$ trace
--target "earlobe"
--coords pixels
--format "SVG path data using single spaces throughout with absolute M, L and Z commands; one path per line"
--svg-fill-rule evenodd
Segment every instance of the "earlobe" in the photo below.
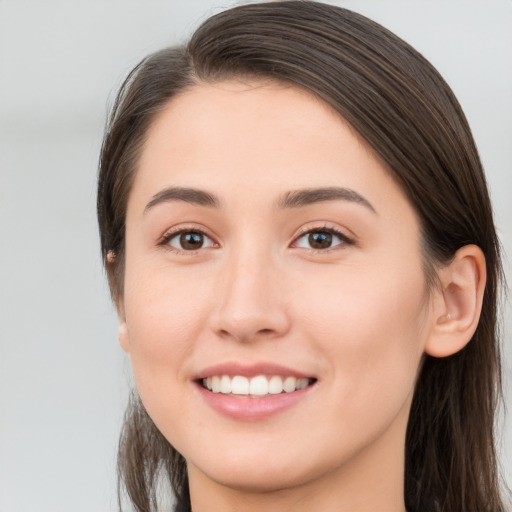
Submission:
M 425 353 L 434 357 L 447 357 L 463 349 L 471 339 L 477 327 L 481 311 L 486 280 L 486 269 L 485 258 L 481 249 L 474 245 L 467 245 L 458 250 L 450 263 L 439 271 L 440 287 L 434 304 L 431 331 L 425 347 Z
M 121 319 L 120 320 L 118 330 L 118 336 L 119 342 L 121 346 L 126 353 L 130 353 L 130 348 L 129 335 L 127 325 L 125 320 Z
M 124 307 L 122 299 L 117 296 L 117 293 L 113 292 L 113 296 L 119 320 L 118 333 L 118 339 L 121 346 L 125 352 L 129 353 L 130 344 L 129 343 L 129 335 L 124 312 Z M 111 250 L 109 250 L 106 257 L 106 269 L 111 290 L 115 290 L 116 285 L 115 272 L 116 254 Z

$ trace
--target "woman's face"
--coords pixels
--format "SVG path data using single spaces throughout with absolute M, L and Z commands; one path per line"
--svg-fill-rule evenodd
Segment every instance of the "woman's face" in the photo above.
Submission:
M 432 316 L 423 272 L 418 221 L 412 208 L 382 164 L 348 125 L 319 100 L 298 88 L 270 82 L 247 83 L 231 82 L 196 86 L 174 99 L 155 120 L 148 134 L 127 207 L 125 293 L 121 307 L 120 341 L 131 357 L 137 388 L 147 411 L 159 429 L 188 462 L 190 476 L 245 489 L 277 489 L 352 471 L 403 471 L 402 460 L 407 415 Z

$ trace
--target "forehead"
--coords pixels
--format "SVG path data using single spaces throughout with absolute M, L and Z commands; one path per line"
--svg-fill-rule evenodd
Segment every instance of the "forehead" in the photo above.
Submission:
M 245 183 L 244 178 L 255 180 L 270 173 L 274 181 L 291 177 L 286 171 L 293 169 L 294 179 L 315 179 L 321 167 L 335 171 L 350 165 L 355 173 L 362 164 L 371 160 L 378 167 L 384 168 L 383 163 L 376 157 L 362 138 L 345 122 L 341 116 L 311 92 L 289 84 L 272 81 L 232 81 L 195 85 L 171 100 L 156 117 L 148 131 L 138 167 L 138 182 L 157 175 L 165 168 L 176 179 L 185 172 L 188 180 L 209 180 L 222 174 Z
M 284 121 L 289 117 L 283 119 L 281 114 L 299 105 L 310 115 L 316 110 L 318 114 L 322 112 L 341 122 L 345 122 L 341 116 L 314 92 L 297 84 L 268 78 L 239 77 L 215 82 L 199 82 L 185 89 L 171 100 L 160 115 L 165 115 L 165 111 L 169 112 L 205 115 L 205 113 L 212 114 L 219 111 L 230 116 L 240 114 L 254 119 L 264 115 L 265 119 L 275 122 L 278 118 Z M 236 108 L 225 111 L 227 106 Z M 295 116 L 291 116 L 296 123 Z

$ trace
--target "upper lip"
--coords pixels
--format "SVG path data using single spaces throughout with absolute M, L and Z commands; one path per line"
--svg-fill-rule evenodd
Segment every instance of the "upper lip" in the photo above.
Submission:
M 285 377 L 292 376 L 298 378 L 312 378 L 314 376 L 282 365 L 270 362 L 243 363 L 237 362 L 225 362 L 207 367 L 203 369 L 192 378 L 198 380 L 213 376 L 219 376 L 223 375 L 234 376 L 238 375 L 248 377 L 254 377 L 260 375 L 272 376 L 277 375 Z

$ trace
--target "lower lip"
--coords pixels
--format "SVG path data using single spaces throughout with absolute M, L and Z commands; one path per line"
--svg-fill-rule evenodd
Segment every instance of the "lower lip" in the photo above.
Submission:
M 294 405 L 306 396 L 315 385 L 311 385 L 306 388 L 289 393 L 282 393 L 274 395 L 266 395 L 260 398 L 241 396 L 228 395 L 220 393 L 214 393 L 206 389 L 197 383 L 199 391 L 203 398 L 212 409 L 228 417 L 239 420 L 254 421 L 264 419 L 274 415 Z

